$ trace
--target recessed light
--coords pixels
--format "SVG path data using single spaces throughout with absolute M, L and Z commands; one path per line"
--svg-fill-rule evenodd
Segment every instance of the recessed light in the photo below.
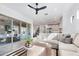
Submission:
M 46 15 L 48 15 L 48 13 L 43 14 Z

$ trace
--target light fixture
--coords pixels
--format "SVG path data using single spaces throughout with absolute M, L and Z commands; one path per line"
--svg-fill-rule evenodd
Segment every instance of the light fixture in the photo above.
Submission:
M 70 22 L 73 23 L 74 17 L 75 16 L 71 16 Z
M 45 13 L 45 15 L 48 15 L 48 13 Z
M 78 9 L 76 15 L 77 19 L 79 19 L 79 11 Z

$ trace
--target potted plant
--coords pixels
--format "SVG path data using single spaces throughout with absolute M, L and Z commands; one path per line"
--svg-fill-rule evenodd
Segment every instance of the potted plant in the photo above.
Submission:
M 26 38 L 25 47 L 31 48 L 29 47 L 32 47 L 32 40 L 34 39 L 29 38 L 27 40 Z

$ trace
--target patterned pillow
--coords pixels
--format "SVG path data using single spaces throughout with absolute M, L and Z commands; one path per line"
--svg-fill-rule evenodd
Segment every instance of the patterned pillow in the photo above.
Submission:
M 79 35 L 78 33 L 73 41 L 74 44 L 79 47 Z
M 74 39 L 71 38 L 65 38 L 64 43 L 71 44 L 72 44 L 72 40 Z
M 61 37 L 60 41 L 64 43 L 71 44 L 72 44 L 72 40 L 74 39 L 72 39 L 70 34 L 63 34 Z

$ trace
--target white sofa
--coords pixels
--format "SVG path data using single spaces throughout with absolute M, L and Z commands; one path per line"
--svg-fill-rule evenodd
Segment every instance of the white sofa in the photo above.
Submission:
M 59 48 L 58 55 L 61 56 L 79 56 L 79 34 L 77 34 L 74 36 L 73 43 L 74 44 L 68 44 L 60 42 L 59 43 Z
M 48 38 L 43 40 L 39 40 L 41 43 L 38 44 L 38 41 L 37 44 L 41 46 L 45 46 L 51 48 L 52 47 L 58 49 L 58 55 L 61 56 L 79 56 L 79 33 L 75 34 L 71 34 L 71 35 L 73 39 L 73 44 L 69 44 L 61 42 L 61 39 L 63 39 L 63 37 L 61 33 L 60 36 L 56 37 L 57 36 L 52 36 L 53 34 L 48 37 Z M 60 38 L 59 39 L 59 40 L 56 39 Z M 56 53 L 55 52 L 55 54 L 56 54 Z
M 58 36 L 57 35 L 56 33 L 52 34 L 51 34 L 46 38 L 45 39 L 33 38 L 33 44 L 36 45 L 41 46 L 46 48 L 47 54 L 47 55 L 52 56 L 56 56 L 56 50 L 58 42 L 57 40 L 51 40 L 53 39 Z M 53 47 L 55 49 L 50 49 Z
M 41 41 L 35 40 L 34 42 L 33 40 L 33 45 L 35 45 L 43 47 L 46 49 L 46 56 L 56 56 L 56 49 L 51 49 L 52 45 L 48 43 Z
M 58 35 L 60 34 L 56 33 L 51 33 L 49 36 L 43 39 L 36 38 L 32 39 L 36 42 L 37 41 L 44 43 L 46 43 L 52 46 L 50 47 L 56 49 L 58 48 L 58 41 L 59 43 L 58 39 Z

